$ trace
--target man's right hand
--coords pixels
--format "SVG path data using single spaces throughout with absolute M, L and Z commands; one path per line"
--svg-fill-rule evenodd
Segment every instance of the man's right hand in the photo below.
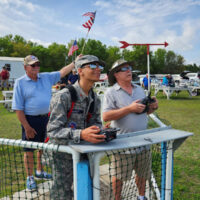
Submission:
M 98 133 L 100 132 L 100 128 L 97 126 L 91 126 L 87 128 L 82 130 L 81 133 L 81 137 L 80 135 L 81 139 L 82 139 L 89 142 L 93 143 L 97 143 L 104 142 L 106 137 L 105 135 L 99 135 Z
M 37 133 L 35 130 L 36 129 L 34 129 L 30 126 L 29 126 L 25 128 L 26 137 L 28 140 L 34 138 Z
M 82 54 L 78 55 L 75 59 L 75 62 L 84 55 Z
M 140 101 L 142 100 L 139 99 L 133 102 L 129 105 L 130 112 L 137 113 L 142 113 L 144 110 L 146 106 L 146 105 L 141 104 Z

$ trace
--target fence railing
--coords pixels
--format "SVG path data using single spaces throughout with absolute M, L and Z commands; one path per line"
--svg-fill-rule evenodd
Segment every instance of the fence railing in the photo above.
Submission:
M 150 199 L 157 199 L 166 200 L 173 199 L 173 152 L 187 137 L 193 135 L 191 133 L 174 129 L 165 125 L 157 118 L 153 114 L 151 116 L 161 127 L 118 136 L 118 138 L 107 143 L 96 144 L 92 144 L 84 142 L 77 144 L 70 143 L 68 146 L 30 142 L 0 138 L 0 199 L 52 199 L 51 189 L 52 185 L 59 184 L 60 187 L 63 187 L 61 191 L 66 190 L 65 185 L 62 178 L 58 184 L 53 179 L 49 181 L 41 180 L 37 182 L 38 186 L 38 190 L 30 193 L 26 189 L 26 176 L 23 161 L 23 148 L 43 149 L 44 155 L 53 152 L 58 152 L 62 153 L 61 157 L 67 153 L 72 155 L 73 161 L 73 187 L 75 200 L 86 200 L 113 199 L 116 195 L 113 178 L 114 177 L 121 181 L 120 199 L 136 199 L 138 194 L 137 176 L 145 177 L 145 195 Z M 50 173 L 54 173 L 54 160 L 49 156 L 43 156 L 44 169 Z M 61 158 L 60 163 L 61 167 L 66 165 Z M 132 163 L 140 163 L 144 164 L 138 167 Z M 141 160 L 139 155 L 144 151 L 145 152 L 141 158 Z M 87 158 L 83 160 L 83 155 L 87 155 Z M 143 149 L 145 145 L 148 149 Z M 148 155 L 151 155 L 150 160 Z M 148 173 L 150 170 L 150 177 Z M 120 168 L 118 165 L 120 162 Z M 134 174 L 134 170 L 137 175 Z

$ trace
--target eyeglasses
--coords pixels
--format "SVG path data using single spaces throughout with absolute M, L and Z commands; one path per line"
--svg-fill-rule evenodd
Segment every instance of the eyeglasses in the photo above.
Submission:
M 34 68 L 35 67 L 40 67 L 40 63 L 35 63 L 31 65 L 30 66 Z
M 116 71 L 117 72 L 125 72 L 129 70 L 130 70 L 131 72 L 132 68 L 131 66 L 126 66 L 128 67 L 123 67 Z
M 104 67 L 98 64 L 85 64 L 87 65 L 83 65 L 82 68 L 83 68 L 87 66 L 89 66 L 89 68 L 95 70 L 93 69 L 99 68 L 102 72 L 104 68 Z

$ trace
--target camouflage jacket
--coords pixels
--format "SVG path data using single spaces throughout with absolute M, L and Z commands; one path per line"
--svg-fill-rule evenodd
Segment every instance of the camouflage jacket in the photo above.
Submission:
M 75 87 L 77 94 L 77 101 L 76 101 L 69 119 L 67 118 L 67 114 L 71 107 L 71 96 L 69 90 L 65 88 L 58 92 L 54 94 L 51 100 L 50 107 L 50 111 L 51 113 L 47 127 L 47 135 L 50 139 L 50 142 L 58 144 L 68 144 L 69 140 L 71 140 L 75 143 L 80 143 L 80 134 L 81 130 L 91 126 L 96 125 L 100 127 L 102 126 L 100 115 L 100 109 L 101 103 L 99 99 L 96 94 L 94 99 L 92 97 L 92 92 L 90 91 L 88 96 L 86 96 L 82 89 L 81 90 L 78 80 L 73 86 Z M 94 110 L 90 119 L 88 123 L 87 120 L 88 111 L 93 100 L 94 100 Z

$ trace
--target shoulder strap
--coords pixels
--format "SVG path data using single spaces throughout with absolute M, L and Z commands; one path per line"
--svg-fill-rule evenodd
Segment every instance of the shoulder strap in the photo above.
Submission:
M 77 93 L 74 87 L 75 86 L 69 85 L 68 85 L 65 87 L 69 90 L 71 97 L 72 102 L 76 102 L 78 97 L 77 98 Z
M 70 109 L 67 114 L 67 118 L 69 118 L 71 116 L 75 103 L 76 102 L 78 97 L 77 98 L 77 93 L 75 89 L 72 85 L 67 85 L 66 88 L 68 88 L 69 91 L 71 96 L 71 105 Z M 93 101 L 90 106 L 87 117 L 87 121 L 89 121 L 92 116 L 92 114 L 94 111 L 94 107 L 95 95 L 93 89 L 90 91 L 92 91 L 92 95 Z M 50 117 L 50 112 L 49 115 Z
M 89 113 L 93 113 L 94 111 L 94 107 L 95 95 L 93 89 L 91 89 L 93 102 L 91 104 L 89 109 Z
M 93 89 L 91 90 L 92 94 L 92 97 L 93 101 L 90 106 L 87 117 L 87 121 L 88 123 L 91 118 L 92 116 L 92 113 L 94 113 L 95 102 L 94 104 L 95 101 L 95 95 Z
M 78 97 L 77 98 L 77 93 L 75 89 L 72 85 L 67 85 L 66 88 L 68 88 L 71 96 L 72 103 L 71 106 L 73 103 L 73 107 L 75 103 L 76 102 Z M 92 97 L 93 101 L 90 106 L 89 111 L 89 113 L 93 113 L 94 112 L 94 108 L 95 96 L 93 89 L 91 90 L 92 94 Z M 71 108 L 70 109 L 71 111 Z
M 75 89 L 72 85 L 68 85 L 67 84 L 66 89 L 67 87 L 70 93 L 71 99 L 71 105 L 70 109 L 67 114 L 67 118 L 69 118 L 71 116 L 72 112 L 74 106 L 76 101 L 77 101 L 77 93 Z
M 67 118 L 69 118 L 70 117 L 75 103 L 77 99 L 77 93 L 75 89 L 72 85 L 67 85 L 66 87 L 69 91 L 71 98 L 71 105 L 70 109 L 67 114 Z M 49 111 L 48 115 L 50 118 L 50 114 L 51 114 Z
M 70 109 L 67 114 L 67 118 L 69 118 L 71 116 L 73 108 L 77 99 L 77 93 L 75 89 L 72 85 L 68 85 L 67 84 L 66 89 L 67 87 L 70 93 L 71 99 L 71 105 Z M 44 142 L 45 143 L 47 143 L 49 141 L 49 137 L 47 137 Z M 49 111 L 48 116 L 49 118 L 51 113 Z

